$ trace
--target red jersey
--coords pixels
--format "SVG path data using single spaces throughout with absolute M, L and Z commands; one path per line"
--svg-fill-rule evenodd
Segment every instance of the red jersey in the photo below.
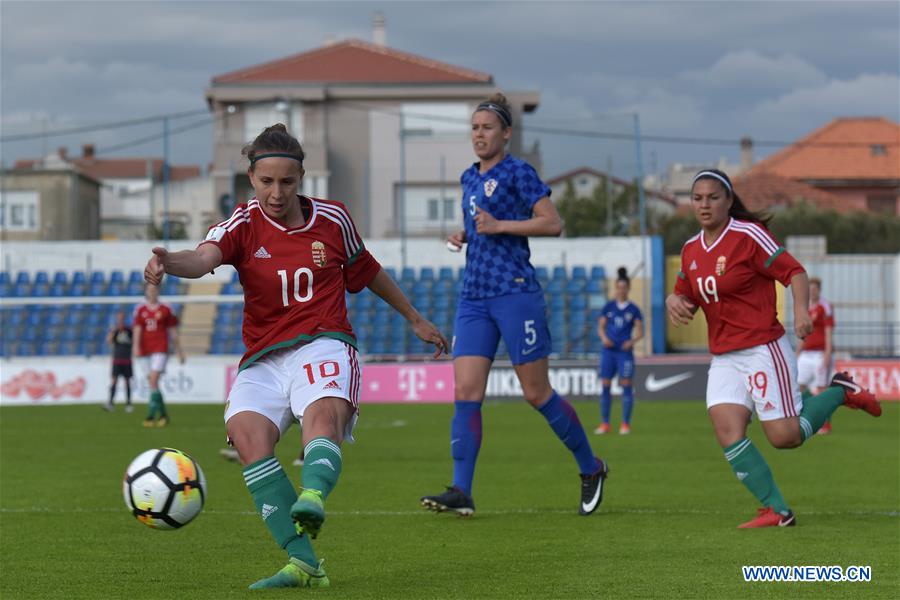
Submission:
M 681 268 L 675 286 L 675 293 L 684 295 L 703 310 L 707 320 L 710 353 L 721 354 L 765 344 L 781 337 L 785 332 L 777 317 L 776 308 L 775 279 L 787 287 L 793 276 L 804 271 L 803 267 L 777 243 L 771 234 L 761 225 L 732 218 L 717 239 L 710 245 L 706 244 L 702 232 L 685 242 L 681 255 Z
M 169 328 L 178 326 L 178 319 L 169 306 L 161 303 L 152 306 L 147 303 L 135 306 L 132 320 L 133 326 L 141 328 L 140 345 L 138 351 L 140 357 L 156 353 L 169 353 Z
M 356 340 L 347 317 L 345 291 L 358 292 L 367 286 L 382 268 L 366 249 L 345 206 L 338 202 L 301 196 L 301 201 L 308 210 L 309 218 L 302 226 L 290 229 L 265 214 L 256 199 L 237 207 L 230 219 L 210 228 L 204 243 L 213 243 L 222 251 L 223 262 L 237 268 L 244 291 L 243 340 L 247 350 L 240 362 L 241 370 L 269 351 L 325 336 L 341 340 L 355 347 Z
M 826 327 L 834 327 L 834 319 L 832 306 L 821 298 L 818 303 L 809 307 L 809 313 L 812 320 L 813 329 L 812 333 L 803 340 L 801 350 L 810 351 L 824 351 L 826 346 L 825 341 L 826 341 L 825 332 Z

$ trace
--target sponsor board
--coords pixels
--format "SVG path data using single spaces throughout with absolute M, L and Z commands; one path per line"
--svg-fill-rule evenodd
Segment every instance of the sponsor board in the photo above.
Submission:
M 900 400 L 900 360 L 835 360 L 835 371 L 847 371 L 859 385 L 870 390 L 881 400 Z

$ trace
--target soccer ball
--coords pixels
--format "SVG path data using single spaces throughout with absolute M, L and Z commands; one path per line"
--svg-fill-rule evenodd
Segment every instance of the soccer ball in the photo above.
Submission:
M 152 528 L 165 530 L 179 528 L 187 524 L 199 514 L 206 499 L 206 479 L 198 463 L 184 452 L 170 448 L 146 450 L 132 461 L 126 470 L 123 482 L 123 492 L 126 506 L 139 521 Z

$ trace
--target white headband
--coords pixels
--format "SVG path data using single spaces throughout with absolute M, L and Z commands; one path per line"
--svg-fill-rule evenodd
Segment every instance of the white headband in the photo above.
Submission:
M 692 183 L 692 187 L 700 178 L 705 177 L 710 177 L 714 178 L 718 180 L 725 186 L 728 191 L 730 195 L 733 195 L 733 190 L 731 185 L 727 179 L 716 173 L 711 171 L 701 171 L 694 177 Z

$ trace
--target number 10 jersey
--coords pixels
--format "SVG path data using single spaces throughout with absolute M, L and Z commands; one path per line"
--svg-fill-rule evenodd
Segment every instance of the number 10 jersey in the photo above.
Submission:
M 367 286 L 382 268 L 366 249 L 345 206 L 338 202 L 299 196 L 309 217 L 305 224 L 296 228 L 288 228 L 265 214 L 255 198 L 248 203 L 239 205 L 229 219 L 210 228 L 204 243 L 216 244 L 222 253 L 222 264 L 232 264 L 238 272 L 244 291 L 243 340 L 247 350 L 241 360 L 241 370 L 268 352 L 320 337 L 328 337 L 340 340 L 355 347 L 356 340 L 347 317 L 345 291 L 358 292 Z

